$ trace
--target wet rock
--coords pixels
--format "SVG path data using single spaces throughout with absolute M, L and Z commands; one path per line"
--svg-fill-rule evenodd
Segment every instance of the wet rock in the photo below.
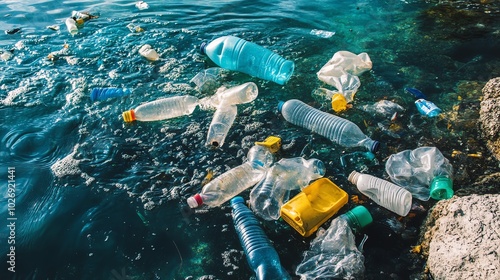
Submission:
M 433 279 L 500 279 L 500 254 L 498 254 L 498 248 L 500 244 L 500 234 L 498 230 L 500 226 L 500 220 L 497 216 L 500 210 L 500 194 L 489 194 L 487 195 L 474 195 L 463 197 L 454 196 L 452 199 L 439 201 L 433 208 L 423 227 L 423 240 L 421 244 L 424 256 L 428 256 L 427 261 L 427 267 Z
M 480 122 L 482 129 L 482 134 L 486 141 L 488 149 L 492 152 L 496 159 L 500 160 L 500 87 L 500 77 L 492 79 L 483 87 L 483 100 L 481 101 L 480 114 Z

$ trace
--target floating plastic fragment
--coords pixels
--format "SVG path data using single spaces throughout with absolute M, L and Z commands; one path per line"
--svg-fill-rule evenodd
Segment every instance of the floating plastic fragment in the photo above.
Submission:
M 134 23 L 129 23 L 127 26 L 127 27 L 130 31 L 131 32 L 135 33 L 139 33 L 144 31 L 144 29 L 138 25 L 132 24 Z
M 155 61 L 159 60 L 159 56 L 157 52 L 148 44 L 145 44 L 140 48 L 139 53 L 142 56 L 151 61 Z
M 139 1 L 137 2 L 136 2 L 135 6 L 140 10 L 144 10 L 149 8 L 149 6 L 147 2 L 143 1 Z
M 336 32 L 327 31 L 323 30 L 316 29 L 312 29 L 310 32 L 311 35 L 314 35 L 323 38 L 330 38 L 335 35 Z

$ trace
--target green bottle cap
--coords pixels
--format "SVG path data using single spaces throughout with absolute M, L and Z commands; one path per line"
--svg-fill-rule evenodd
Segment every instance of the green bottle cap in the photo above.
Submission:
M 453 184 L 451 179 L 445 176 L 438 176 L 433 178 L 430 185 L 430 196 L 434 199 L 436 200 L 449 199 L 453 196 L 454 192 L 453 191 Z
M 359 205 L 342 215 L 347 221 L 350 227 L 355 231 L 359 231 L 373 222 L 373 219 L 370 213 L 366 207 Z

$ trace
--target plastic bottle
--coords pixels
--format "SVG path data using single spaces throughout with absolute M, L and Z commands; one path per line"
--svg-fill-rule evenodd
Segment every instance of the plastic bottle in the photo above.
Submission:
M 296 274 L 303 279 L 362 279 L 364 271 L 364 257 L 360 251 L 356 246 L 353 231 L 357 232 L 368 225 L 372 223 L 373 219 L 367 209 L 363 206 L 358 206 L 333 220 L 327 230 L 318 231 L 316 238 L 311 242 L 309 250 L 304 253 L 304 257 L 301 263 L 296 267 Z
M 66 19 L 65 23 L 70 34 L 72 35 L 76 35 L 78 32 L 78 27 L 77 27 L 75 19 L 74 19 L 71 17 L 70 17 Z
M 110 98 L 119 97 L 131 94 L 131 89 L 127 88 L 122 88 L 111 87 L 107 88 L 93 88 L 90 94 L 90 99 L 93 103 L 95 101 L 104 100 Z
M 444 199 L 448 199 L 453 196 L 452 179 L 453 170 L 452 166 L 436 147 L 420 147 L 413 150 L 406 150 L 390 156 L 386 163 L 386 171 L 393 182 L 410 191 L 411 195 L 420 200 L 426 201 L 431 197 L 437 200 Z
M 204 186 L 201 192 L 187 199 L 187 203 L 191 208 L 195 208 L 205 204 L 211 207 L 216 207 L 222 204 L 237 195 L 241 192 L 251 187 L 261 180 L 267 170 L 274 162 L 274 157 L 266 147 L 255 145 L 249 150 L 246 162 L 222 174 Z
M 285 102 L 280 102 L 278 106 L 278 110 L 288 122 L 310 130 L 323 136 L 338 144 L 348 147 L 362 146 L 372 152 L 377 152 L 380 143 L 371 139 L 364 134 L 357 125 L 348 120 L 316 109 L 306 104 L 299 100 L 293 99 Z
M 438 107 L 432 102 L 427 100 L 426 101 L 427 97 L 420 90 L 413 88 L 405 88 L 404 90 L 409 93 L 416 99 L 415 104 L 419 113 L 425 116 L 430 117 L 436 117 L 443 111 Z
M 294 63 L 267 49 L 254 43 L 249 42 L 234 36 L 224 36 L 214 40 L 209 43 L 203 43 L 200 48 L 201 53 L 207 55 L 214 63 L 223 68 L 230 70 L 242 72 L 256 77 L 275 82 L 281 85 L 285 84 L 289 80 L 293 73 L 294 69 Z
M 141 121 L 154 121 L 174 118 L 179 116 L 191 114 L 195 109 L 198 104 L 198 98 L 188 95 L 178 96 L 160 99 L 143 104 L 134 109 L 123 112 L 122 116 L 125 122 L 131 122 L 136 120 Z
M 250 194 L 250 205 L 255 214 L 266 220 L 275 220 L 279 219 L 281 206 L 288 200 L 288 194 L 290 190 L 301 189 L 307 186 L 310 181 L 323 177 L 325 173 L 325 167 L 322 161 L 315 159 L 306 160 L 300 156 L 295 158 L 286 158 L 282 159 L 273 165 L 266 173 L 266 177 L 253 188 Z
M 248 82 L 241 85 L 229 88 L 221 91 L 217 91 L 214 95 L 208 98 L 201 101 L 200 102 L 208 106 L 215 107 L 222 105 L 236 105 L 243 104 L 251 102 L 257 98 L 258 94 L 258 88 L 256 84 L 252 82 Z
M 237 105 L 227 105 L 225 106 L 219 106 L 215 112 L 209 128 L 207 136 L 206 145 L 214 148 L 221 147 L 224 143 L 226 137 L 237 115 Z
M 378 178 L 374 176 L 353 171 L 349 174 L 348 180 L 352 183 L 356 185 L 359 191 L 371 199 L 376 203 L 381 206 L 401 216 L 406 216 L 410 211 L 412 204 L 412 196 L 409 191 L 397 185 L 385 180 Z
M 232 212 L 232 217 L 234 222 L 234 226 L 239 238 L 241 244 L 243 248 L 249 265 L 256 275 L 256 280 L 281 280 L 292 279 L 286 271 L 281 265 L 279 256 L 257 221 L 251 210 L 244 204 L 243 198 L 238 196 L 231 200 Z
M 139 54 L 144 57 L 150 61 L 155 61 L 159 60 L 159 56 L 157 52 L 148 44 L 144 44 L 139 50 Z

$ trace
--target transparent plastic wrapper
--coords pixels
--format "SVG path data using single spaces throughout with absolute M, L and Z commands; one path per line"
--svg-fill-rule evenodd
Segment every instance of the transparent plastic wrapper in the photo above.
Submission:
M 321 38 L 330 38 L 335 35 L 336 32 L 329 31 L 316 29 L 312 29 L 310 32 L 311 35 L 313 35 L 317 36 Z
M 395 119 L 398 113 L 402 112 L 405 110 L 403 107 L 396 103 L 388 100 L 382 100 L 370 105 L 364 105 L 360 107 L 360 109 L 368 113 L 377 114 L 389 119 Z
M 210 207 L 215 207 L 219 206 L 245 190 L 253 186 L 262 179 L 266 171 L 274 162 L 274 156 L 267 148 L 259 145 L 254 145 L 249 151 L 247 155 L 247 161 L 242 164 L 231 169 L 212 180 L 202 188 L 201 192 L 192 196 L 187 199 L 187 204 L 192 208 L 196 208 L 204 204 Z
M 323 177 L 325 173 L 325 167 L 322 161 L 315 159 L 306 160 L 301 157 L 282 159 L 276 163 L 267 171 L 264 179 L 255 186 L 250 194 L 250 204 L 252 209 L 257 215 L 266 220 L 275 220 L 279 219 L 281 206 L 289 199 L 289 191 L 306 187 L 310 181 Z
M 195 75 L 190 81 L 190 82 L 195 84 L 197 90 L 201 92 L 210 92 L 214 91 L 221 86 L 221 76 L 223 69 L 219 67 L 211 67 L 200 72 Z
M 426 202 L 430 197 L 437 200 L 442 199 L 447 199 L 453 197 L 452 180 L 452 176 L 453 170 L 452 166 L 437 148 L 433 147 L 421 147 L 413 150 L 406 150 L 390 156 L 386 163 L 386 171 L 392 181 L 411 192 L 413 197 Z
M 372 222 L 372 218 L 369 212 L 362 206 L 358 206 L 350 211 L 334 219 L 327 230 L 318 230 L 316 238 L 310 242 L 310 249 L 304 253 L 302 261 L 296 269 L 296 274 L 300 276 L 302 280 L 317 279 L 362 279 L 365 270 L 364 263 L 364 257 L 355 244 L 355 237 L 352 230 L 359 230 Z
M 344 73 L 348 73 L 357 76 L 372 68 L 372 62 L 368 54 L 363 52 L 357 55 L 353 53 L 346 51 L 337 51 L 334 55 L 320 70 L 317 74 L 319 79 L 330 85 L 335 86 L 330 81 L 331 77 L 338 77 Z

